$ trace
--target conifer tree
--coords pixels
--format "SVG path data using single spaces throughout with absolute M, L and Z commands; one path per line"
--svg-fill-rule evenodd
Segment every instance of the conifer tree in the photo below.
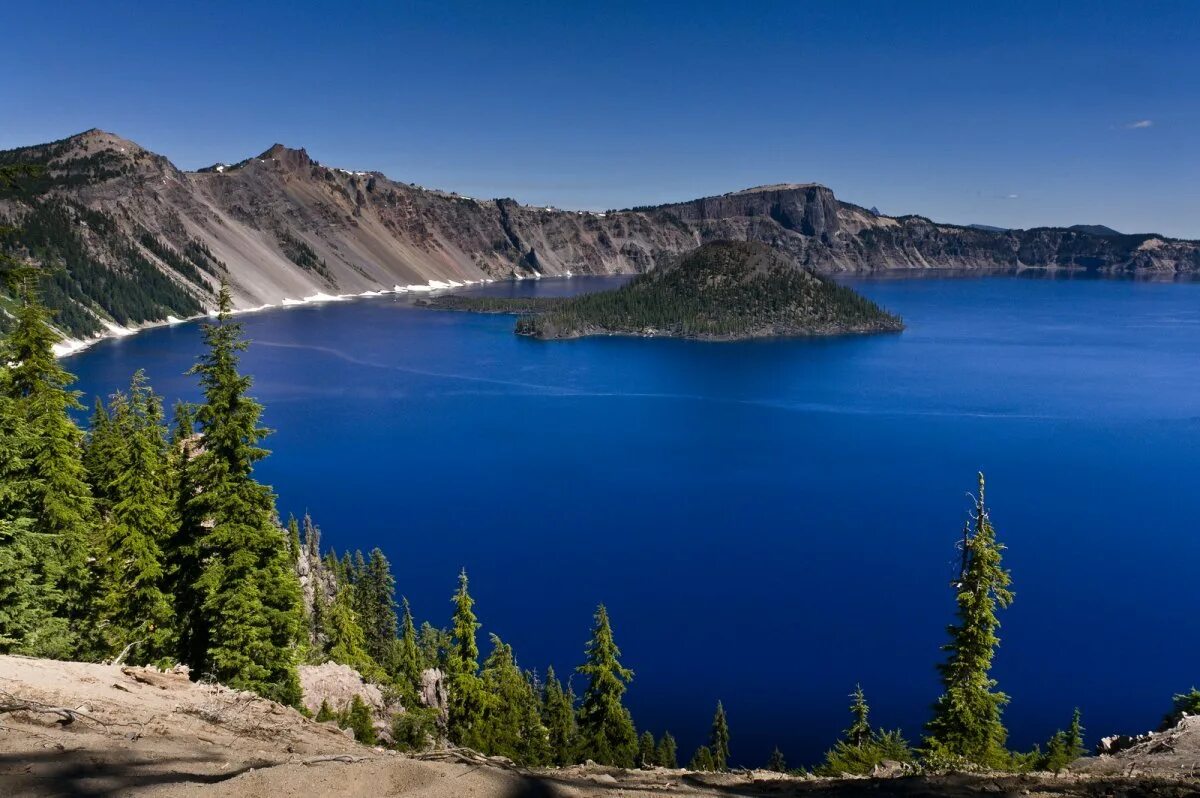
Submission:
M 68 413 L 82 408 L 76 391 L 69 390 L 75 378 L 58 364 L 51 347 L 61 338 L 50 325 L 48 310 L 41 304 L 31 278 L 25 280 L 20 304 L 15 313 L 15 323 L 0 353 L 0 362 L 11 364 L 0 371 L 0 389 L 11 402 L 10 411 L 17 413 L 27 433 L 21 439 L 28 449 L 21 454 L 22 470 L 16 477 L 35 533 L 33 555 L 39 571 L 35 580 L 55 584 L 61 603 L 56 614 L 74 626 L 84 623 L 92 608 L 94 577 L 91 565 L 93 551 L 94 509 L 82 459 L 83 434 Z M 46 656 L 65 656 L 71 653 L 76 643 L 64 636 L 54 638 L 54 644 L 33 652 Z
M 201 600 L 190 628 L 193 668 L 233 687 L 251 690 L 286 704 L 297 704 L 300 694 L 295 661 L 302 621 L 299 581 L 289 558 L 285 533 L 275 523 L 274 495 L 253 478 L 253 466 L 268 453 L 258 445 L 268 431 L 259 426 L 262 406 L 246 395 L 252 380 L 238 372 L 239 355 L 246 347 L 239 324 L 232 321 L 232 298 L 227 284 L 221 284 L 217 322 L 203 327 L 207 351 L 190 372 L 198 375 L 206 400 L 196 411 L 201 447 L 187 465 L 192 494 L 186 498 L 183 525 L 188 531 L 185 541 L 196 553 L 200 574 L 194 585 Z
M 1076 707 L 1071 721 L 1066 730 L 1060 730 L 1051 737 L 1047 744 L 1045 753 L 1036 762 L 1037 769 L 1059 772 L 1086 753 L 1082 738 L 1083 730 L 1080 710 Z
M 369 558 L 363 565 L 355 584 L 356 607 L 364 633 L 367 652 L 373 660 L 389 671 L 396 665 L 393 661 L 397 631 L 397 620 L 395 600 L 395 582 L 388 560 L 381 550 L 377 548 L 370 553 Z M 356 559 L 362 563 L 361 553 Z
M 436 668 L 441 669 L 448 674 L 451 670 L 449 661 L 453 647 L 453 635 L 449 630 L 435 627 L 427 621 L 423 621 L 417 635 L 418 647 L 420 652 L 422 668 Z
M 452 639 L 446 662 L 449 680 L 449 703 L 448 734 L 457 744 L 472 747 L 479 747 L 482 736 L 480 725 L 486 699 L 479 675 L 478 650 L 476 634 L 480 626 L 473 611 L 474 602 L 468 591 L 468 579 L 465 569 L 459 575 L 459 587 L 452 600 L 455 606 L 452 627 Z
M 783 753 L 777 745 L 773 750 L 768 761 L 767 769 L 774 772 L 783 773 L 787 773 L 787 764 Z
M 632 767 L 638 744 L 635 728 L 629 712 L 622 702 L 622 697 L 633 676 L 632 671 L 623 667 L 619 661 L 620 652 L 615 643 L 606 607 L 601 603 L 595 614 L 595 627 L 586 650 L 587 661 L 576 670 L 589 680 L 579 712 L 578 729 L 581 757 L 593 759 L 597 763 L 622 767 Z
M 365 678 L 377 681 L 381 675 L 377 666 L 366 651 L 365 636 L 353 607 L 352 593 L 354 588 L 347 584 L 341 584 L 327 613 L 325 632 L 329 647 L 328 654 L 332 661 L 354 668 Z
M 402 598 L 402 618 L 400 635 L 397 641 L 394 676 L 400 684 L 408 706 L 415 706 L 422 679 L 422 663 L 413 616 L 407 598 Z
M 549 757 L 546 728 L 542 725 L 540 707 L 536 691 L 517 665 L 511 647 L 504 643 L 495 635 L 491 635 L 492 651 L 482 667 L 481 679 L 486 697 L 477 737 L 479 747 L 488 754 L 505 756 L 522 766 L 534 766 L 544 764 Z
M 700 746 L 694 754 L 689 764 L 688 769 L 701 772 L 713 772 L 717 769 L 711 749 L 707 746 Z
M 370 709 L 359 695 L 354 694 L 347 712 L 344 728 L 349 728 L 354 734 L 356 740 L 365 745 L 374 745 L 377 738 Z
M 853 702 L 850 708 L 853 720 L 850 727 L 845 731 L 845 738 L 851 744 L 858 747 L 865 745 L 871 739 L 872 731 L 869 721 L 869 710 L 861 684 L 856 684 L 855 692 L 851 695 Z
M 678 768 L 677 747 L 676 741 L 669 731 L 665 731 L 658 744 L 655 757 L 657 765 L 661 767 L 673 769 Z
M 141 370 L 133 376 L 128 396 L 117 413 L 107 414 L 110 431 L 124 442 L 110 453 L 109 466 L 93 478 L 109 480 L 97 486 L 107 499 L 108 510 L 102 526 L 103 538 L 98 606 L 102 635 L 108 655 L 119 653 L 126 645 L 135 644 L 128 660 L 147 663 L 170 655 L 173 611 L 169 596 L 164 592 L 163 545 L 168 536 L 172 510 L 172 497 L 165 491 L 167 459 L 162 420 L 161 400 L 152 392 Z
M 957 760 L 984 767 L 1003 767 L 1009 759 L 1005 746 L 1007 733 L 1000 716 L 1008 696 L 994 690 L 996 683 L 989 675 L 993 657 L 999 642 L 996 609 L 1008 607 L 1013 598 L 1010 573 L 1001 566 L 1003 546 L 997 541 L 984 498 L 984 478 L 981 472 L 978 477 L 978 492 L 971 518 L 964 530 L 961 576 L 956 584 L 958 622 L 947 627 L 951 640 L 942 649 L 948 652 L 947 661 L 939 665 L 944 692 L 935 705 L 934 716 L 927 726 L 926 747 L 931 757 L 952 761 Z
M 657 763 L 656 759 L 657 755 L 656 743 L 652 733 L 648 730 L 643 732 L 639 739 L 639 748 L 637 758 L 637 765 L 642 768 L 647 768 L 654 767 Z
M 300 538 L 300 532 L 299 523 L 293 515 L 289 515 L 287 526 L 288 538 L 288 549 L 293 562 L 298 562 L 302 552 Z
M 0 519 L 0 653 L 19 651 L 34 630 L 37 619 L 32 601 L 34 592 L 33 587 L 32 559 L 26 541 L 30 519 L 9 520 Z
M 725 772 L 728 768 L 730 736 L 727 717 L 722 704 L 718 701 L 710 733 L 710 743 L 709 747 L 711 751 L 715 770 L 719 772 Z
M 565 691 L 553 668 L 549 667 L 546 674 L 546 680 L 542 692 L 542 721 L 547 730 L 551 764 L 562 767 L 575 762 L 576 730 L 574 700 L 569 691 Z

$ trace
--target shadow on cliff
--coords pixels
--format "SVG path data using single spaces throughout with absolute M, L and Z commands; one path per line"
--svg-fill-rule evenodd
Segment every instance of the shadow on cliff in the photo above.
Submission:
M 38 796 L 79 796 L 83 798 L 114 798 L 127 795 L 136 789 L 171 784 L 216 784 L 270 763 L 253 763 L 237 769 L 219 773 L 190 772 L 188 767 L 219 762 L 217 758 L 205 757 L 143 758 L 123 753 L 107 752 L 101 757 L 93 750 L 62 750 L 52 749 L 0 754 L 0 793 L 7 795 Z

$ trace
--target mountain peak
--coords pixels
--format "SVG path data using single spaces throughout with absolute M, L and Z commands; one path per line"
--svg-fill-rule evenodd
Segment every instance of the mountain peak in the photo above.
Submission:
M 258 156 L 258 160 L 272 160 L 280 163 L 284 166 L 289 168 L 308 167 L 313 163 L 305 148 L 291 148 L 279 143 L 275 143 L 267 150 Z

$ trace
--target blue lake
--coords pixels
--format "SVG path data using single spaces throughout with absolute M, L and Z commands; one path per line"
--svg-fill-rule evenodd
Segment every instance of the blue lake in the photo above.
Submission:
M 1175 693 L 1200 683 L 1196 564 L 1199 559 L 1200 284 L 992 277 L 859 281 L 852 284 L 906 319 L 908 331 L 887 336 L 720 344 L 612 338 L 546 343 L 515 337 L 511 317 L 430 311 L 393 296 L 241 316 L 253 344 L 243 360 L 274 433 L 259 475 L 277 489 L 281 514 L 312 512 L 328 546 L 385 550 L 419 620 L 447 623 L 457 571 L 466 566 L 484 630 L 512 642 L 522 665 L 567 673 L 581 661 L 596 603 L 608 604 L 625 663 L 637 673 L 627 697 L 639 727 L 676 734 L 685 760 L 706 734 L 718 698 L 730 713 L 735 763 L 762 763 L 776 743 L 794 764 L 813 764 L 847 724 L 847 694 L 861 681 L 872 704 L 872 720 L 917 739 L 938 690 L 935 668 L 952 614 L 956 548 L 978 469 L 987 473 L 989 505 L 1013 575 L 1016 601 L 1005 613 L 994 674 L 1012 700 L 1005 714 L 1016 747 L 1043 741 L 1081 706 L 1089 738 L 1154 727 Z M 202 347 L 198 325 L 186 324 L 103 343 L 66 361 L 89 397 L 122 387 L 139 366 L 167 398 L 198 398 L 193 379 L 182 376 Z M 612 285 L 593 278 L 489 285 L 491 292 L 564 292 Z

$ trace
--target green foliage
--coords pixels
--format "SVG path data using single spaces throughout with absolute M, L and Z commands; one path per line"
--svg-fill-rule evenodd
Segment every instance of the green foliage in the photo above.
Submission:
M 1200 691 L 1193 687 L 1189 692 L 1175 695 L 1173 699 L 1171 711 L 1164 716 L 1160 730 L 1166 730 L 1176 726 L 1183 717 L 1200 714 Z
M 776 746 L 773 750 L 768 761 L 767 769 L 774 772 L 783 773 L 788 772 L 786 760 L 782 751 Z
M 688 769 L 701 772 L 715 772 L 716 768 L 716 764 L 711 749 L 707 746 L 702 745 L 698 748 L 689 762 Z
M 715 770 L 722 772 L 728 770 L 730 735 L 727 717 L 722 703 L 718 701 L 711 728 L 709 747 L 711 751 Z
M 621 701 L 634 673 L 619 663 L 620 652 L 615 643 L 606 607 L 601 603 L 596 612 L 592 636 L 586 650 L 586 662 L 576 670 L 589 680 L 579 712 L 578 727 L 580 757 L 591 759 L 597 763 L 622 767 L 632 767 L 637 750 L 638 740 L 630 713 Z
M 366 651 L 372 660 L 387 670 L 393 671 L 395 667 L 394 661 L 397 621 L 395 598 L 395 582 L 388 560 L 381 550 L 376 548 L 370 554 L 366 563 L 356 570 L 358 574 L 354 584 L 354 604 L 365 638 Z M 356 554 L 358 562 L 362 562 L 361 552 Z
M 577 737 L 574 697 L 569 688 L 565 691 L 551 666 L 547 669 L 545 685 L 542 690 L 542 722 L 547 731 L 550 764 L 561 766 L 569 765 L 576 761 Z
M 82 460 L 83 434 L 70 417 L 70 410 L 82 409 L 76 392 L 69 389 L 75 378 L 58 364 L 51 347 L 60 338 L 49 325 L 49 316 L 28 280 L 13 328 L 0 353 L 0 362 L 13 364 L 0 372 L 0 387 L 24 432 L 17 439 L 25 448 L 19 454 L 20 470 L 10 475 L 32 524 L 32 531 L 42 539 L 34 553 L 38 566 L 37 580 L 56 585 L 61 602 L 55 614 L 75 626 L 89 615 L 95 577 L 91 563 L 96 516 Z M 49 656 L 60 651 L 34 651 Z
M 451 646 L 446 659 L 449 685 L 449 709 L 448 732 L 450 739 L 460 745 L 482 749 L 484 741 L 481 723 L 486 700 L 483 684 L 479 677 L 478 650 L 476 634 L 480 626 L 473 611 L 474 600 L 469 596 L 467 575 L 464 569 L 459 575 L 459 587 L 452 599 L 455 606 Z
M 419 707 L 413 706 L 393 718 L 392 735 L 396 749 L 403 751 L 419 751 L 428 748 L 437 738 L 437 710 L 433 708 Z
M 279 243 L 286 257 L 305 270 L 316 272 L 332 284 L 333 278 L 324 259 L 319 258 L 317 254 L 308 243 L 292 235 L 290 231 L 284 230 L 279 236 Z
M 888 760 L 910 764 L 915 758 L 910 746 L 899 731 L 873 730 L 869 723 L 869 708 L 861 685 L 856 685 L 850 708 L 852 720 L 850 727 L 844 731 L 844 735 L 826 755 L 824 763 L 815 770 L 816 774 L 825 776 L 850 775 L 868 775 L 881 763 Z
M 1001 566 L 1003 545 L 997 542 L 984 500 L 984 478 L 980 473 L 978 494 L 970 521 L 964 529 L 961 576 L 957 584 L 958 622 L 948 627 L 951 641 L 942 648 L 949 653 L 947 661 L 939 665 L 944 692 L 935 705 L 933 719 L 927 724 L 926 754 L 940 761 L 954 762 L 958 760 L 977 767 L 1002 768 L 1009 762 L 1005 745 L 1007 734 L 1001 720 L 1001 711 L 1008 697 L 994 690 L 996 683 L 989 674 L 995 650 L 999 643 L 996 609 L 1008 607 L 1013 598 L 1010 573 Z
M 352 596 L 354 589 L 350 584 L 341 584 L 338 589 L 334 599 L 326 614 L 324 631 L 328 644 L 328 656 L 335 662 L 350 666 L 366 678 L 378 681 L 381 674 L 379 667 L 370 657 L 366 650 L 364 634 L 353 606 Z
M 663 734 L 656 747 L 655 762 L 658 766 L 673 769 L 678 767 L 677 746 L 676 741 L 669 731 Z
M 94 433 L 89 446 L 99 446 L 102 450 L 86 459 L 98 472 L 90 475 L 98 496 L 105 496 L 99 561 L 98 627 L 105 655 L 117 655 L 127 644 L 136 644 L 128 657 L 131 662 L 154 662 L 170 655 L 173 649 L 172 628 L 174 613 L 171 598 L 165 591 L 163 544 L 169 535 L 173 509 L 161 400 L 149 387 L 144 372 L 138 371 L 133 377 L 128 396 L 114 395 L 110 412 L 100 408 L 96 416 L 101 433 L 98 439 Z
M 1083 728 L 1081 722 L 1081 711 L 1076 707 L 1067 729 L 1058 731 L 1047 742 L 1045 753 L 1036 759 L 1036 769 L 1057 772 L 1061 771 L 1073 762 L 1086 754 L 1086 749 L 1083 743 Z
M 483 666 L 481 677 L 485 698 L 477 733 L 474 737 L 480 750 L 490 755 L 505 756 L 522 766 L 544 765 L 551 758 L 547 741 L 548 733 L 541 720 L 541 703 L 534 687 L 518 667 L 511 648 L 495 635 L 491 635 L 492 651 Z
M 275 523 L 274 498 L 270 490 L 253 479 L 253 466 L 268 453 L 257 444 L 268 432 L 259 426 L 262 407 L 246 395 L 252 381 L 238 372 L 239 353 L 246 348 L 240 325 L 231 321 L 231 299 L 228 286 L 222 284 L 218 320 L 203 329 L 208 350 L 191 371 L 199 376 L 206 401 L 196 411 L 201 449 L 187 464 L 191 494 L 184 503 L 184 546 L 177 547 L 176 555 L 195 558 L 196 563 L 179 565 L 184 570 L 198 570 L 200 576 L 191 587 L 199 601 L 184 603 L 194 615 L 188 629 L 191 666 L 202 673 L 210 673 L 223 683 L 292 705 L 298 703 L 300 691 L 294 663 L 302 619 L 299 581 L 288 556 L 285 533 Z
M 342 728 L 349 728 L 353 733 L 356 740 L 365 745 L 372 745 L 376 743 L 377 737 L 370 708 L 366 704 L 359 695 L 355 694 L 341 724 Z
M 325 722 L 337 720 L 337 714 L 334 713 L 327 700 L 323 699 L 318 712 L 315 718 L 315 722 Z
M 639 739 L 638 751 L 636 759 L 637 766 L 643 768 L 649 768 L 655 766 L 656 762 L 657 752 L 656 742 L 652 733 L 648 730 L 643 732 Z
M 395 645 L 393 676 L 401 690 L 405 706 L 411 707 L 416 705 L 417 696 L 421 686 L 421 679 L 423 668 L 422 657 L 413 617 L 407 598 L 402 598 L 402 617 L 400 634 Z
M 421 625 L 417 634 L 417 640 L 422 669 L 429 668 L 439 668 L 448 673 L 450 656 L 453 649 L 453 634 L 449 630 L 432 626 L 429 622 L 425 620 Z

